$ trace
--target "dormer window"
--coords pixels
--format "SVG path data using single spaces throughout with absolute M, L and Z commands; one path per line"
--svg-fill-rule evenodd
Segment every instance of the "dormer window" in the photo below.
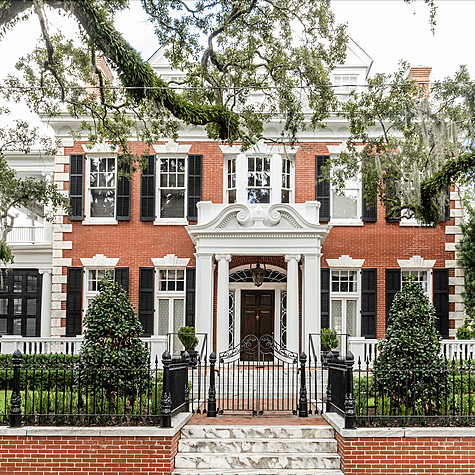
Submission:
M 336 75 L 334 77 L 335 93 L 346 94 L 356 89 L 357 79 L 357 75 Z

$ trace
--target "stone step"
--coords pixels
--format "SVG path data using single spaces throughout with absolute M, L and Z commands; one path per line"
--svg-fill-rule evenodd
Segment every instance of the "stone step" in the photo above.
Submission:
M 250 454 L 230 454 L 226 453 L 218 454 L 182 454 L 178 453 L 175 458 L 175 470 L 185 469 L 198 470 L 200 475 L 204 469 L 251 470 L 265 470 L 272 469 L 285 470 L 286 475 L 289 470 L 302 469 L 308 470 L 321 469 L 340 469 L 340 457 L 334 453 L 305 454 L 287 453 L 272 454 L 274 453 Z
M 219 470 L 215 469 L 202 469 L 194 471 L 186 470 L 175 470 L 172 475 L 283 475 L 282 469 L 271 470 L 273 469 L 258 470 L 250 470 L 246 469 L 242 470 L 238 469 L 223 469 Z M 286 470 L 284 475 L 344 475 L 340 469 L 296 469 L 294 470 Z
M 232 427 L 205 425 L 187 425 L 181 429 L 181 439 L 254 439 L 258 438 L 275 439 L 334 439 L 334 429 L 326 425 L 304 426 L 236 426 Z
M 275 454 L 284 453 L 331 453 L 337 451 L 337 442 L 333 439 L 303 439 L 283 438 L 279 439 L 275 438 L 233 439 L 212 439 L 208 438 L 198 439 L 183 439 L 179 441 L 178 453 L 189 453 L 269 453 Z

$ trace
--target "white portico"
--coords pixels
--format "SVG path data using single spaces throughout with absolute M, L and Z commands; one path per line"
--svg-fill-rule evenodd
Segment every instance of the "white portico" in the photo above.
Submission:
M 196 249 L 196 330 L 213 336 L 214 318 L 216 325 L 216 337 L 211 339 L 214 352 L 224 351 L 244 337 L 247 328 L 242 320 L 248 318 L 259 318 L 271 313 L 271 329 L 282 320 L 280 313 L 285 312 L 286 332 L 284 344 L 290 350 L 299 351 L 299 338 L 302 334 L 301 348 L 307 351 L 308 334 L 318 332 L 320 328 L 320 268 L 321 246 L 330 229 L 328 225 L 319 225 L 319 202 L 314 201 L 298 204 L 215 204 L 208 202 L 199 202 L 198 224 L 186 227 Z M 280 256 L 286 264 L 286 268 L 272 268 L 274 275 L 283 275 L 282 279 L 265 282 L 260 291 L 250 282 L 231 283 L 232 288 L 239 292 L 237 300 L 240 306 L 233 317 L 240 322 L 234 336 L 229 334 L 234 330 L 230 326 L 230 296 L 230 263 L 233 256 L 267 257 Z M 244 297 L 249 296 L 253 299 L 252 288 L 256 290 L 257 302 L 245 304 Z M 285 294 L 285 307 L 275 304 Z M 215 290 L 214 268 L 216 264 L 218 270 Z M 301 269 L 302 282 L 299 287 L 299 262 Z M 217 305 L 216 316 L 213 311 L 215 294 Z M 300 312 L 302 316 L 302 328 L 299 324 Z M 303 291 L 300 297 L 299 288 Z

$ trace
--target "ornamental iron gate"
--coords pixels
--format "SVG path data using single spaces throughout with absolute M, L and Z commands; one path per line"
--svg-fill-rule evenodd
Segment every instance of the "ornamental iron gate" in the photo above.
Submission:
M 261 415 L 265 412 L 272 411 L 285 411 L 297 414 L 299 399 L 298 368 L 298 354 L 284 348 L 273 339 L 271 335 L 266 334 L 259 338 L 254 335 L 248 335 L 235 347 L 219 354 L 217 365 L 216 392 L 216 407 L 219 414 L 226 412 L 247 411 L 255 415 Z

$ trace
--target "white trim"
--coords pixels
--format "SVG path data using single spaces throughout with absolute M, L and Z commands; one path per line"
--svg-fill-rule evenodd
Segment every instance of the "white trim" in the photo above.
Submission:
M 414 255 L 410 260 L 397 259 L 399 265 L 401 269 L 408 270 L 428 270 L 433 268 L 435 264 L 436 260 L 426 260 L 420 256 Z
M 175 267 L 186 268 L 191 258 L 179 258 L 173 254 L 168 254 L 163 258 L 151 258 L 154 266 L 162 269 L 175 268 Z
M 169 139 L 166 144 L 157 145 L 153 145 L 154 150 L 157 155 L 182 155 L 187 156 L 191 147 L 191 144 L 186 145 L 175 142 L 173 140 Z
M 117 147 L 111 148 L 110 144 L 102 142 L 95 144 L 91 147 L 87 146 L 87 144 L 80 144 L 81 147 L 86 155 L 117 155 L 119 148 Z
M 334 270 L 338 270 L 335 268 L 344 268 L 342 269 L 351 268 L 357 268 L 359 269 L 363 267 L 365 259 L 354 259 L 348 255 L 343 255 L 336 259 L 326 259 L 327 265 Z
M 92 258 L 80 258 L 81 264 L 82 262 L 83 267 L 104 268 L 109 268 L 116 267 L 118 262 L 120 258 L 108 258 L 102 254 L 97 254 Z

